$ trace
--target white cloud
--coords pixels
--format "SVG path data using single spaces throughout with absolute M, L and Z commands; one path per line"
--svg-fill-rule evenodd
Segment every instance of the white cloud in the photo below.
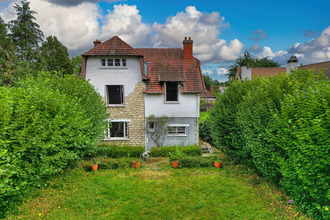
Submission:
M 217 71 L 217 75 L 221 76 L 222 75 L 226 75 L 228 73 L 228 69 L 226 68 L 218 68 L 216 69 Z
M 213 71 L 211 70 L 204 70 L 203 69 L 202 74 L 212 75 L 213 73 Z
M 136 6 L 129 6 L 125 4 L 123 5 L 115 5 L 113 11 L 108 10 L 108 14 L 104 20 L 104 24 L 102 27 L 102 33 L 101 37 L 104 41 L 115 35 L 119 36 L 126 42 L 132 46 L 137 47 L 148 47 L 152 46 L 151 33 L 151 29 L 150 25 L 141 22 L 142 17 L 139 15 L 139 11 Z
M 229 23 L 225 23 L 225 18 L 220 16 L 219 12 L 206 13 L 200 12 L 193 6 L 187 6 L 184 12 L 180 12 L 173 16 L 168 18 L 165 24 L 154 23 L 152 27 L 157 34 L 156 38 L 155 47 L 182 47 L 182 40 L 186 37 L 192 37 L 194 44 L 194 53 L 197 58 L 206 63 L 211 63 L 223 61 L 234 61 L 238 56 L 243 48 L 243 44 L 237 39 L 232 40 L 229 44 L 224 40 L 219 39 L 220 33 L 220 29 L 224 29 L 229 28 Z

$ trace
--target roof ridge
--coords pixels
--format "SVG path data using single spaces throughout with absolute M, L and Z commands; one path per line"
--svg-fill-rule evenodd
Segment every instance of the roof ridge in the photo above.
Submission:
M 330 62 L 330 59 L 329 61 L 325 61 L 317 63 L 305 64 L 301 66 L 297 66 L 299 67 L 302 67 L 310 65 L 314 65 L 319 64 L 326 63 Z

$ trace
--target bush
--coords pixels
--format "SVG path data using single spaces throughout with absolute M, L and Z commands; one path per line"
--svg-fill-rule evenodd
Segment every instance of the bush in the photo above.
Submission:
M 158 147 L 151 148 L 150 156 L 153 157 L 167 157 L 169 156 L 169 152 L 174 153 L 176 148 L 175 146 L 169 146 L 171 147 L 166 147 L 156 148 Z M 183 146 L 178 148 L 186 155 L 193 156 L 198 156 L 202 154 L 201 147 L 196 145 L 192 146 Z
M 145 153 L 145 148 L 143 147 L 122 146 L 120 146 L 110 145 L 106 143 L 102 143 L 98 145 L 98 149 L 95 152 L 94 156 L 106 156 L 112 158 L 131 157 L 140 157 L 140 156 L 144 151 Z
M 61 172 L 68 164 L 93 151 L 104 131 L 104 120 L 106 116 L 106 107 L 100 97 L 89 83 L 75 77 L 70 76 L 63 78 L 44 73 L 37 78 L 29 76 L 19 82 L 13 87 L 0 87 L 0 173 L 1 177 L 0 184 L 0 216 L 5 216 L 9 209 L 12 209 L 24 194 L 34 187 L 40 187 L 45 185 L 44 179 L 52 175 Z
M 329 218 L 329 213 L 330 195 L 330 178 L 329 174 L 330 160 L 330 83 L 324 79 L 322 74 L 315 75 L 312 70 L 299 70 L 292 73 L 268 78 L 257 78 L 252 81 L 241 81 L 235 82 L 217 100 L 212 115 L 212 134 L 217 146 L 225 152 L 232 156 L 234 160 L 251 166 L 264 176 L 273 182 L 277 183 L 290 195 L 299 208 L 317 219 L 324 219 Z
M 99 169 L 110 169 L 127 168 L 133 168 L 133 162 L 139 159 L 135 158 L 131 158 L 121 157 L 123 158 L 112 159 L 102 160 L 99 164 Z
M 218 161 L 218 157 L 216 156 L 210 156 L 206 157 L 200 156 L 184 156 L 184 157 L 180 159 L 180 166 L 183 167 L 212 167 L 215 165 L 213 164 L 217 159 Z

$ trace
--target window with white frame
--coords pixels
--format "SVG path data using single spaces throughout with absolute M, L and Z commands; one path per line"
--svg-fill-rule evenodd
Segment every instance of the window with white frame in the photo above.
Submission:
M 123 105 L 124 103 L 124 89 L 123 85 L 106 85 L 106 94 L 107 104 L 112 105 Z
M 169 124 L 167 125 L 168 129 L 167 132 L 167 136 L 187 136 L 188 132 L 187 129 L 188 131 L 189 124 Z
M 101 59 L 101 67 L 104 68 L 123 68 L 127 67 L 127 60 L 123 58 L 119 59 L 121 58 L 110 58 L 106 59 L 105 58 Z
M 165 94 L 165 98 L 166 102 L 178 102 L 179 100 L 178 94 L 179 96 L 178 83 L 176 82 L 166 82 L 165 87 L 166 89 Z
M 128 140 L 129 138 L 129 124 L 130 120 L 126 120 L 122 119 L 124 120 L 107 120 L 108 122 L 106 131 L 104 132 L 105 134 L 105 139 L 108 140 Z

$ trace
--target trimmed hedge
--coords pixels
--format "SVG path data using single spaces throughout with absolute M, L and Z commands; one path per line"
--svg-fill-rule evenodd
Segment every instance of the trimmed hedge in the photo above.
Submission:
M 116 159 L 112 159 L 102 160 L 99 164 L 99 169 L 110 169 L 127 168 L 133 168 L 133 162 L 139 159 L 137 158 L 127 158 L 124 157 Z M 142 165 L 142 162 L 141 163 Z
M 257 172 L 273 182 L 278 184 L 289 194 L 300 209 L 316 219 L 330 219 L 330 177 L 329 173 L 330 157 L 330 82 L 325 80 L 322 73 L 315 74 L 313 70 L 299 70 L 291 73 L 273 77 L 257 78 L 252 81 L 234 81 L 224 94 L 219 96 L 209 117 L 212 118 L 212 135 L 216 145 L 236 161 L 253 167 Z
M 206 157 L 200 156 L 184 156 L 179 160 L 180 164 L 179 162 L 180 167 L 214 167 L 214 162 L 219 159 L 218 158 L 217 156 L 210 156 Z
M 103 143 L 99 144 L 97 149 L 95 152 L 94 156 L 106 156 L 110 158 L 132 157 L 140 157 L 140 156 L 144 151 L 145 153 L 145 149 L 146 148 L 142 147 L 122 146 L 110 145 L 106 143 Z
M 156 148 L 158 147 L 151 148 L 150 156 L 153 157 L 167 157 L 169 156 L 169 152 L 174 153 L 176 148 L 175 146 L 169 146 L 171 147 L 166 147 Z M 192 146 L 183 146 L 178 148 L 186 155 L 193 156 L 200 156 L 202 153 L 201 147 L 196 145 Z

